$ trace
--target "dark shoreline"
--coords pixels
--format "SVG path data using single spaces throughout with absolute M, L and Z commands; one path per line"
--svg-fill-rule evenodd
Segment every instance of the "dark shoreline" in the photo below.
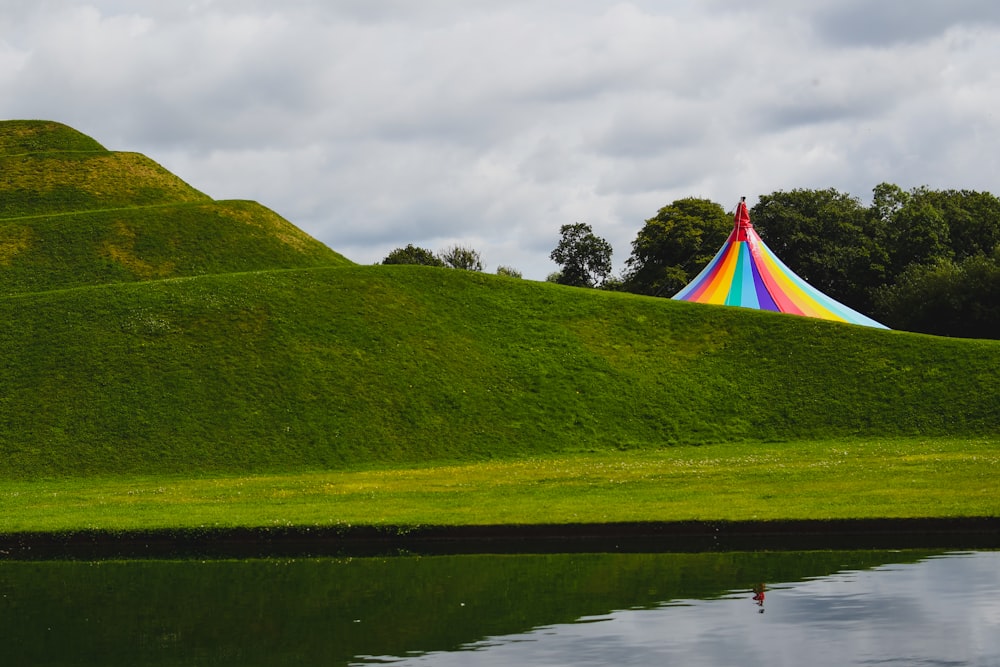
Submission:
M 529 525 L 381 527 L 373 526 L 138 530 L 134 531 L 85 530 L 76 532 L 0 534 L 0 560 L 159 558 L 223 558 L 487 554 L 595 552 L 694 552 L 942 548 L 958 550 L 1000 548 L 1000 517 L 974 517 L 970 518 L 747 521 L 735 522 L 718 521 Z

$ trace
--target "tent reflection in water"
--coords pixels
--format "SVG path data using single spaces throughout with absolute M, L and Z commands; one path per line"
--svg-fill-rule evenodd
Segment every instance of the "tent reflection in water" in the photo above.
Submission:
M 728 305 L 800 315 L 886 329 L 887 327 L 829 297 L 810 285 L 780 261 L 763 241 L 752 226 L 744 196 L 738 205 L 734 219 L 734 228 L 724 245 L 704 269 L 685 287 L 672 297 L 674 299 L 709 304 Z

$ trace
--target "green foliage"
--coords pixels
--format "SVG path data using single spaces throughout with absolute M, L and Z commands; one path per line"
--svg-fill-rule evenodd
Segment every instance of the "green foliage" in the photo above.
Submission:
M 522 278 L 522 272 L 516 269 L 516 268 L 504 265 L 498 265 L 496 272 L 497 275 L 509 277 L 514 278 Z
M 732 228 L 732 217 L 719 205 L 704 199 L 685 198 L 660 209 L 656 216 L 646 221 L 632 244 L 632 254 L 626 262 L 627 272 L 623 280 L 626 291 L 655 296 L 671 296 L 685 286 L 711 259 L 723 244 Z
M 951 190 L 937 191 L 921 187 L 906 192 L 896 185 L 881 183 L 873 189 L 873 201 L 868 215 L 884 228 L 884 240 L 893 268 L 900 272 L 912 264 L 932 264 L 940 260 L 962 260 L 968 257 L 990 254 L 1000 242 L 1000 199 L 989 193 L 964 190 Z
M 457 245 L 453 245 L 441 252 L 439 256 L 446 266 L 457 269 L 473 271 L 483 271 L 483 265 L 480 253 L 476 250 L 468 247 Z
M 835 299 L 862 312 L 871 312 L 870 287 L 884 283 L 888 258 L 884 245 L 884 233 L 877 219 L 869 217 L 858 199 L 832 189 L 824 190 L 796 190 L 763 195 L 751 211 L 751 220 L 763 239 L 782 261 L 813 286 Z
M 550 258 L 562 267 L 556 282 L 565 285 L 590 288 L 598 286 L 610 275 L 612 267 L 611 263 L 612 249 L 610 244 L 604 239 L 593 234 L 591 226 L 584 223 L 575 223 L 570 225 L 563 225 L 560 229 L 560 240 L 556 247 L 550 254 Z
M 611 275 L 601 284 L 600 289 L 608 291 L 614 291 L 621 292 L 626 291 L 625 286 L 625 282 L 623 278 L 617 276 Z
M 796 273 L 829 296 L 894 327 L 940 335 L 1000 337 L 1000 327 L 994 326 L 988 258 L 1000 244 L 1000 200 L 988 193 L 960 190 L 935 191 L 922 187 L 907 191 L 893 184 L 882 183 L 874 187 L 872 205 L 866 209 L 857 198 L 834 190 L 795 190 L 762 195 L 750 214 L 754 225 L 770 248 Z M 638 293 L 669 296 L 693 279 L 721 247 L 733 223 L 717 204 L 699 199 L 683 199 L 665 207 L 646 224 L 635 239 L 625 278 L 625 289 Z
M 750 216 L 764 239 L 790 268 L 828 295 L 897 328 L 945 335 L 999 337 L 1000 329 L 991 324 L 992 297 L 982 262 L 1000 244 L 1000 200 L 990 194 L 963 190 L 934 191 L 924 187 L 906 191 L 893 184 L 882 183 L 874 187 L 872 205 L 866 209 L 854 198 L 833 190 L 796 190 L 763 195 Z M 962 268 L 967 260 L 972 274 Z M 960 290 L 985 290 L 960 294 Z
M 1000 245 L 992 257 L 980 255 L 968 257 L 957 263 L 948 259 L 939 259 L 931 264 L 911 264 L 894 284 L 876 292 L 876 302 L 888 325 L 895 328 L 920 331 L 942 335 L 976 338 L 997 338 L 1000 334 Z
M 421 265 L 439 267 L 445 267 L 445 262 L 431 251 L 423 248 L 409 244 L 404 248 L 397 248 L 393 250 L 383 259 L 382 264 L 387 265 Z
M 989 193 L 964 191 L 957 193 L 948 190 L 948 201 L 942 202 L 941 206 L 946 211 L 945 216 L 949 223 L 949 234 L 956 259 L 960 260 L 977 255 L 988 255 L 992 252 L 995 259 L 997 250 L 1000 246 L 1000 198 Z M 961 207 L 957 206 L 956 201 L 961 203 Z
M 918 198 L 913 199 L 894 216 L 889 234 L 892 252 L 892 267 L 897 273 L 911 266 L 950 259 L 954 256 L 949 246 L 948 226 L 941 211 L 930 203 Z

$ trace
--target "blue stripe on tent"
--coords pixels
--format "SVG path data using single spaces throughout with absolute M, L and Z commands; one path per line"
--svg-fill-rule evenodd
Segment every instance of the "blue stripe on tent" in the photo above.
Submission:
M 741 284 L 742 290 L 740 306 L 758 309 L 760 307 L 758 299 L 753 268 L 753 261 L 748 242 L 741 242 L 741 255 L 740 255 L 743 274 Z

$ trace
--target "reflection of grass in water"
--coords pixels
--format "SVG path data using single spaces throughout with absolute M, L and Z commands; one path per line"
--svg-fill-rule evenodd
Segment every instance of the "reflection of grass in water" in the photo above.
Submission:
M 578 454 L 511 461 L 382 470 L 210 478 L 67 479 L 32 482 L 0 482 L 0 526 L 4 532 L 39 530 L 179 528 L 225 526 L 436 525 L 571 523 L 632 521 L 944 517 L 1000 515 L 1000 499 L 993 491 L 1000 481 L 1000 459 L 996 439 L 907 439 L 872 441 L 839 440 L 774 444 L 732 444 L 609 453 Z
M 709 598 L 759 583 L 791 581 L 891 562 L 914 561 L 927 553 L 813 552 L 809 553 L 641 554 L 601 554 L 241 561 L 42 562 L 0 564 L 0 624 L 13 640 L 5 649 L 4 664 L 132 665 L 137 664 L 343 664 L 355 655 L 402 655 L 410 651 L 448 650 L 487 637 L 523 632 L 531 628 L 605 614 L 612 610 L 653 606 L 670 600 Z

